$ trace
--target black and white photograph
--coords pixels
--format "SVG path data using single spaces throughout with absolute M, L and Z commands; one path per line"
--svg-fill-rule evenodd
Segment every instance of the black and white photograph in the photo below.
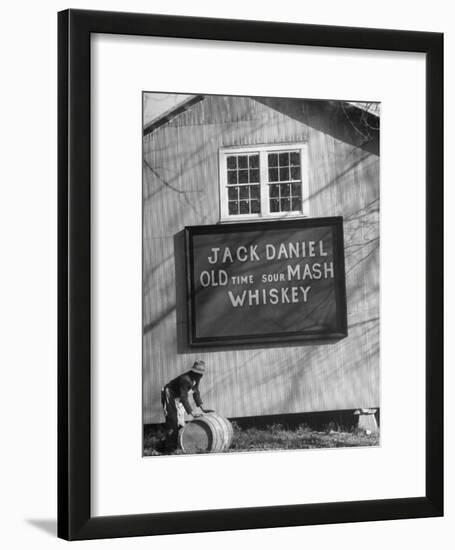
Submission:
M 358 1 L 276 2 L 154 0 L 125 3 L 120 0 L 25 2 L 4 4 L 2 34 L 2 246 L 2 448 L 1 489 L 2 547 L 8 550 L 60 550 L 71 541 L 83 550 L 160 550 L 393 549 L 402 541 L 413 550 L 451 550 L 455 536 L 455 497 L 451 464 L 455 463 L 455 439 L 452 435 L 455 349 L 449 342 L 455 327 L 455 255 L 450 253 L 455 237 L 455 165 L 447 151 L 454 151 L 455 24 L 450 3 L 381 2 L 372 8 Z
M 380 103 L 371 98 L 362 100 L 238 96 L 144 91 L 142 95 L 142 186 L 142 270 L 142 374 L 143 456 L 370 447 L 380 445 L 380 149 Z

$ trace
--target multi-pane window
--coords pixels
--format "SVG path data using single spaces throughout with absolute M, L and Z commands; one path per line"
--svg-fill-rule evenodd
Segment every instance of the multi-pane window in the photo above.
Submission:
M 270 206 L 270 212 L 301 212 L 302 208 L 301 161 L 300 156 L 300 151 L 286 151 L 284 152 L 268 153 L 268 174 Z
M 228 209 L 229 215 L 237 215 L 260 214 L 260 182 L 259 159 L 259 154 L 253 153 L 245 155 L 230 155 L 226 157 L 227 175 Z
M 249 146 L 236 148 L 225 148 L 220 150 L 220 184 L 221 218 L 225 220 L 230 219 L 280 217 L 287 217 L 308 215 L 306 197 L 308 189 L 307 184 L 304 180 L 305 164 L 305 144 L 298 144 Z

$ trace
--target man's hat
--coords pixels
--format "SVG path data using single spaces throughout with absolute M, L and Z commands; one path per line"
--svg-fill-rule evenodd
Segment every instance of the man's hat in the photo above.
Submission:
M 204 374 L 206 371 L 206 369 L 205 362 L 201 360 L 196 360 L 190 370 L 193 372 L 200 374 Z

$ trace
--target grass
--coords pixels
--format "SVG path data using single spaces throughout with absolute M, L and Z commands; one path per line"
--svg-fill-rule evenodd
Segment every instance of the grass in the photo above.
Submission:
M 225 452 L 244 452 L 327 448 L 362 447 L 379 445 L 379 434 L 367 434 L 352 428 L 345 428 L 331 424 L 321 431 L 314 430 L 306 425 L 300 425 L 294 428 L 290 428 L 279 424 L 275 424 L 260 428 L 252 427 L 243 429 L 233 422 L 234 432 L 233 445 Z M 161 427 L 152 429 L 146 427 L 144 435 L 144 456 L 150 456 L 167 454 L 163 447 L 164 432 Z M 178 450 L 171 454 L 182 454 L 182 451 Z
M 340 429 L 327 428 L 323 431 L 316 431 L 305 425 L 301 425 L 294 429 L 290 429 L 278 424 L 274 424 L 265 429 L 251 428 L 244 430 L 234 427 L 234 439 L 229 452 L 250 451 L 277 450 L 307 449 L 345 447 L 368 446 L 374 446 L 379 444 L 379 434 L 369 435 L 357 430 L 344 431 Z

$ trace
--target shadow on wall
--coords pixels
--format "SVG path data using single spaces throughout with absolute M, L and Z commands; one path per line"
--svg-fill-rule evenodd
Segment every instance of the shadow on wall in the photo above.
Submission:
M 345 102 L 341 101 L 313 100 L 297 101 L 291 98 L 255 97 L 255 100 L 302 123 L 344 142 L 379 157 L 379 118 Z

